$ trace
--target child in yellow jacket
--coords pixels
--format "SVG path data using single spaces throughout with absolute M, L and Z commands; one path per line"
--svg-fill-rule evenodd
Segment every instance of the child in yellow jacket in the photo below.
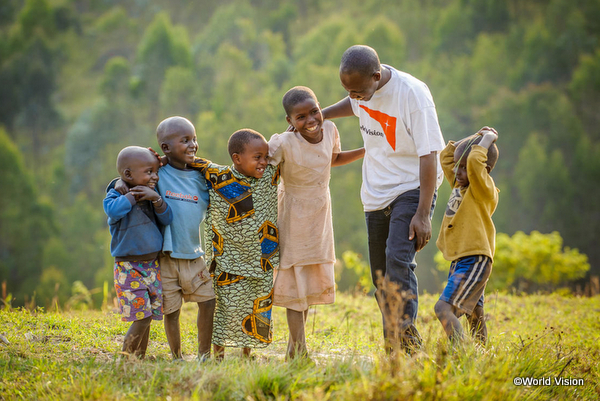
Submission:
M 444 215 L 439 237 L 436 244 L 446 260 L 452 261 L 447 284 L 435 307 L 435 312 L 446 333 L 451 339 L 463 337 L 463 330 L 458 318 L 466 313 L 474 337 L 485 345 L 487 338 L 487 331 L 483 311 L 485 287 L 491 272 L 495 246 L 495 228 L 491 217 L 498 205 L 498 191 L 490 174 L 498 158 L 498 151 L 495 143 L 499 135 L 493 128 L 483 127 L 478 133 L 455 143 L 451 140 L 440 155 L 441 165 L 445 176 L 452 186 L 452 192 Z

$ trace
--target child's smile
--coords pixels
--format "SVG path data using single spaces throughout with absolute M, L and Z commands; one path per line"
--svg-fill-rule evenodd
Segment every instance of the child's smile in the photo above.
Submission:
M 182 169 L 186 167 L 186 165 L 191 164 L 194 160 L 198 147 L 197 141 L 195 133 L 188 132 L 190 133 L 183 133 L 177 137 L 175 137 L 171 143 L 172 148 L 169 156 L 169 162 L 175 167 Z
M 256 138 L 246 144 L 243 152 L 234 154 L 235 158 L 233 158 L 236 169 L 242 174 L 248 177 L 251 177 L 259 179 L 264 175 L 265 169 L 268 163 L 268 143 L 262 139 Z
M 128 184 L 132 187 L 140 185 L 150 187 L 148 188 L 154 189 L 159 179 L 158 176 L 159 163 L 157 159 L 150 155 L 146 159 L 138 160 L 133 163 L 130 169 L 130 177 Z
M 306 100 L 300 102 L 293 106 L 291 115 L 287 117 L 288 123 L 295 127 L 297 131 L 301 134 L 304 139 L 311 143 L 319 143 L 323 137 L 322 129 L 323 119 L 322 113 L 319 105 L 315 99 L 311 98 L 307 98 Z

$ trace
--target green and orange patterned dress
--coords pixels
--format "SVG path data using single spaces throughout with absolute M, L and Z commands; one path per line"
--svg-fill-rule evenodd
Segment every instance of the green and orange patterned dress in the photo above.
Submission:
M 206 262 L 212 274 L 217 303 L 214 318 L 212 343 L 222 346 L 260 348 L 265 347 L 272 342 L 273 325 L 271 316 L 273 293 L 273 269 L 278 267 L 279 259 L 279 236 L 277 226 L 277 192 L 279 176 L 278 166 L 268 165 L 262 178 L 258 179 L 242 175 L 232 166 L 221 166 L 199 157 L 190 167 L 200 170 L 207 180 L 210 198 L 205 225 L 206 253 Z M 207 242 L 212 238 L 212 246 Z

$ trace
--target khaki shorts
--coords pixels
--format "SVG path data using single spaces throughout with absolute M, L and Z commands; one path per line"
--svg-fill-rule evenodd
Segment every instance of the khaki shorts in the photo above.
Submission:
M 174 312 L 180 309 L 183 301 L 188 302 L 203 302 L 211 300 L 215 298 L 211 277 L 206 267 L 203 256 L 193 260 L 179 259 L 172 258 L 168 255 L 160 253 L 159 258 L 159 262 L 161 271 L 163 292 L 163 313 L 166 315 Z

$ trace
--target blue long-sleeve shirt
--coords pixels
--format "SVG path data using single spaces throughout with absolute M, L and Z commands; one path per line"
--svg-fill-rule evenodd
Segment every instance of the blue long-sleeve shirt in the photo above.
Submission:
M 110 189 L 103 202 L 104 210 L 108 217 L 108 222 L 111 235 L 111 255 L 117 260 L 147 260 L 154 259 L 162 249 L 163 237 L 159 224 L 165 226 L 169 225 L 173 218 L 172 210 L 168 205 L 163 213 L 156 213 L 150 201 L 136 202 L 132 195 L 122 195 L 113 189 Z

